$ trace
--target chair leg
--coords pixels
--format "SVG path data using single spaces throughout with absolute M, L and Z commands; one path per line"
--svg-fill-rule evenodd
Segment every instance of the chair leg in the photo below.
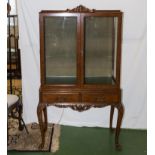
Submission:
M 22 105 L 20 103 L 18 106 L 18 118 L 19 126 L 19 130 L 23 130 L 24 126 L 23 126 L 21 121 L 22 119 Z
M 27 133 L 28 134 L 29 134 L 28 130 L 22 117 L 22 112 L 23 108 L 22 104 L 19 104 L 18 106 L 19 118 L 18 116 L 19 126 L 19 130 L 23 130 L 25 127 L 25 129 Z
M 23 119 L 22 117 L 21 120 L 23 124 L 23 126 L 24 126 L 27 133 L 28 135 L 29 133 L 27 127 L 25 124 L 24 120 Z

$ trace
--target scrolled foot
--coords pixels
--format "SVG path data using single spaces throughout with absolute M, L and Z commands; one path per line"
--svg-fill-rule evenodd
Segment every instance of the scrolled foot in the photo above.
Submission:
M 115 147 L 117 151 L 121 151 L 122 149 L 122 148 L 121 144 L 115 144 Z

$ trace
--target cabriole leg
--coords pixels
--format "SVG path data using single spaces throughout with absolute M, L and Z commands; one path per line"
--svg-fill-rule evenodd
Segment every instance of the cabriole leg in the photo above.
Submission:
M 115 143 L 116 149 L 120 150 L 121 148 L 121 144 L 120 146 L 119 139 L 120 129 L 121 125 L 124 112 L 124 108 L 122 104 L 117 105 L 116 107 L 118 110 L 118 116 L 116 129 L 115 138 Z
M 44 126 L 44 130 L 46 133 L 47 129 L 47 106 L 45 106 L 44 110 L 43 108 L 44 116 L 44 122 L 45 122 Z
M 37 112 L 39 124 L 40 128 L 42 141 L 40 145 L 39 144 L 39 149 L 42 149 L 44 147 L 45 139 L 45 125 L 43 121 L 43 114 L 44 110 L 46 107 L 46 105 L 41 103 L 39 103 L 37 108 Z
M 115 106 L 111 105 L 110 114 L 110 130 L 113 131 L 113 126 L 112 128 L 113 119 L 114 111 L 114 107 Z

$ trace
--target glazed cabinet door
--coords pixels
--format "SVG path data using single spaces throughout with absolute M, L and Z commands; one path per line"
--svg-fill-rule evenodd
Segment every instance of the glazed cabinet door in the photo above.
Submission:
M 84 38 L 83 42 L 84 62 L 84 84 L 87 85 L 115 85 L 118 79 L 117 78 L 117 72 L 119 75 L 117 68 L 117 63 L 119 55 L 118 54 L 118 17 L 113 15 L 109 15 L 107 16 L 101 13 L 100 14 L 92 15 L 91 14 L 83 15 L 83 34 Z
M 78 84 L 78 64 L 77 66 L 78 60 L 77 61 L 78 53 L 78 36 L 78 22 L 79 18 L 77 14 L 57 13 L 50 14 L 49 13 L 47 17 L 45 14 L 43 18 L 44 22 L 43 32 L 44 38 L 43 46 L 44 54 L 44 58 L 40 58 L 45 62 L 41 65 L 43 65 L 44 74 L 42 74 L 46 77 L 43 77 L 44 81 L 45 84 L 50 85 L 61 84 L 59 85 L 68 84 L 74 84 L 74 85 Z

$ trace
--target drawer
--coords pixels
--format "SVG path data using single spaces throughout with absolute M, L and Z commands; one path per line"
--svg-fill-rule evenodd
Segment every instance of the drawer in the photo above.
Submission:
M 83 94 L 82 95 L 82 102 L 95 103 L 112 103 L 119 102 L 119 98 L 120 98 L 118 94 L 114 94 L 104 93 L 85 93 Z
M 74 102 L 78 102 L 79 100 L 79 94 L 77 93 L 68 93 L 70 94 L 66 93 L 53 93 L 45 94 L 47 93 L 43 94 L 42 95 L 42 102 L 57 103 L 63 103 Z

